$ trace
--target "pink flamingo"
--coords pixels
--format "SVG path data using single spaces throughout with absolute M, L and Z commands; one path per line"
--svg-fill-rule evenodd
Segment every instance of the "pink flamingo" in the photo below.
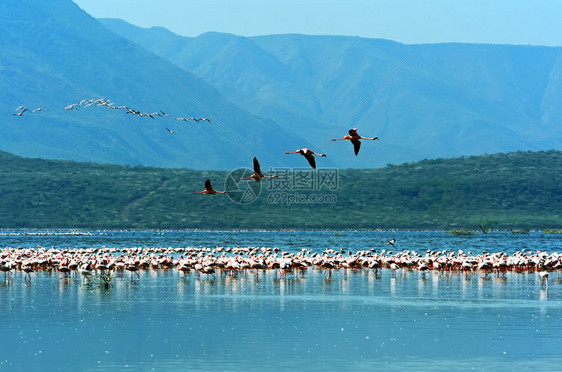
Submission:
M 368 140 L 377 140 L 380 138 L 376 137 L 371 137 L 373 138 L 359 136 L 357 132 L 357 128 L 354 128 L 349 130 L 349 135 L 347 135 L 341 138 L 332 139 L 332 141 L 345 140 L 350 140 L 354 147 L 355 155 L 357 156 L 361 146 L 361 142 L 360 141 L 361 139 Z
M 127 265 L 126 264 L 125 269 L 130 272 L 131 272 L 131 280 L 133 280 L 133 275 L 136 274 L 138 279 L 140 279 L 139 269 L 138 267 L 133 264 L 135 263 L 131 263 Z
M 213 195 L 218 193 L 219 194 L 225 194 L 229 192 L 227 191 L 218 191 L 214 190 L 209 179 L 208 178 L 205 182 L 205 190 L 198 192 L 193 192 L 193 194 L 209 194 Z
M 324 154 L 320 154 L 314 153 L 312 150 L 305 148 L 301 149 L 299 149 L 294 152 L 285 152 L 285 154 L 299 154 L 305 157 L 313 169 L 316 169 L 316 162 L 314 156 L 315 155 L 321 157 L 326 157 L 326 155 Z
M 0 265 L 0 271 L 3 271 L 5 275 L 5 281 L 8 280 L 11 275 L 12 266 L 11 263 L 7 262 L 1 262 Z
M 279 177 L 277 175 L 267 176 L 266 176 L 262 174 L 260 165 L 256 157 L 254 157 L 253 160 L 253 166 L 254 172 L 250 177 L 240 178 L 240 180 L 248 180 L 253 179 L 258 182 L 265 178 L 275 178 Z
M 25 275 L 26 275 L 24 280 L 27 281 L 31 281 L 31 275 L 29 275 L 35 271 L 29 266 L 23 266 L 22 269 L 25 273 Z
M 63 279 L 69 278 L 70 270 L 68 267 L 61 263 L 62 264 L 58 267 L 58 271 L 65 275 L 60 278 Z

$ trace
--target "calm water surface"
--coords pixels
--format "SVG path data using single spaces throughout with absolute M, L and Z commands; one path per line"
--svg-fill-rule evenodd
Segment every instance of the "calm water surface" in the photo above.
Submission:
M 373 271 L 338 270 L 329 278 L 325 272 L 309 269 L 305 276 L 290 274 L 284 279 L 272 272 L 212 278 L 191 274 L 184 278 L 175 270 L 144 271 L 140 280 L 131 281 L 130 276 L 118 277 L 109 292 L 84 286 L 80 278 L 59 279 L 58 273 L 35 273 L 30 284 L 25 284 L 21 272 L 15 273 L 12 282 L 0 282 L 1 333 L 0 370 L 17 370 L 260 370 L 471 370 L 560 370 L 562 366 L 562 280 L 557 273 L 552 273 L 548 290 L 541 289 L 537 273 L 496 275 L 441 273 L 400 272 L 394 277 L 389 270 Z M 389 249 L 381 242 L 397 238 L 396 250 L 461 249 L 475 253 L 532 249 L 562 252 L 562 236 L 534 232 L 522 235 L 499 232 L 485 235 L 455 236 L 442 232 L 304 232 L 206 231 L 162 232 L 92 232 L 88 235 L 26 235 L 21 231 L 1 231 L 1 247 L 114 247 L 267 246 L 296 251 L 305 248 L 320 252 L 326 248 L 365 249 Z

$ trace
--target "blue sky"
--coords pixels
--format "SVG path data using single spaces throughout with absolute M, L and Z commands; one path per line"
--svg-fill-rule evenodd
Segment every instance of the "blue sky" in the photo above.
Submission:
M 410 44 L 422 43 L 453 42 L 562 46 L 562 0 L 336 0 L 73 0 L 83 9 L 95 17 L 120 18 L 141 27 L 162 26 L 183 36 L 196 36 L 209 31 L 225 32 L 245 36 L 287 33 L 296 33 L 316 35 L 346 35 L 389 39 Z

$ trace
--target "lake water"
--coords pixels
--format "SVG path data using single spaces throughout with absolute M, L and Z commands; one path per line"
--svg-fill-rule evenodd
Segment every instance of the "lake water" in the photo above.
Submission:
M 548 290 L 541 289 L 537 273 L 508 273 L 504 276 L 433 272 L 401 271 L 394 275 L 389 270 L 371 271 L 336 270 L 330 278 L 325 271 L 309 269 L 304 276 L 293 274 L 283 277 L 273 272 L 249 275 L 206 277 L 192 273 L 185 278 L 176 270 L 150 270 L 141 272 L 141 280 L 132 280 L 128 274 L 117 278 L 110 292 L 83 285 L 80 278 L 60 279 L 57 272 L 36 272 L 28 284 L 20 271 L 9 282 L 0 281 L 1 334 L 0 370 L 89 370 L 93 371 L 132 370 L 324 370 L 498 370 L 562 370 L 562 280 L 558 273 L 551 273 Z M 87 231 L 88 235 L 69 235 L 62 231 L 0 231 L 0 247 L 113 247 L 268 246 L 296 252 L 304 248 L 319 252 L 327 248 L 355 250 L 362 249 L 389 249 L 383 242 L 396 237 L 396 250 L 459 249 L 476 253 L 528 249 L 562 253 L 562 235 L 537 233 L 515 234 L 503 232 L 458 236 L 442 232 L 354 231 L 150 231 Z

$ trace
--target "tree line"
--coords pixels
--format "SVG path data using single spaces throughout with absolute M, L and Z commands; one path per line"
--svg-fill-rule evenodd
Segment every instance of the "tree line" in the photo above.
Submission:
M 562 151 L 519 152 L 445 159 L 426 160 L 374 169 L 283 170 L 286 183 L 282 189 L 263 180 L 257 198 L 254 194 L 249 204 L 225 195 L 193 195 L 192 191 L 201 191 L 205 179 L 211 179 L 216 189 L 228 188 L 229 171 L 207 171 L 99 164 L 22 158 L 0 151 L 1 176 L 0 181 L 0 228 L 82 228 L 173 229 L 196 228 L 306 228 L 427 229 L 478 228 L 481 224 L 498 229 L 549 228 L 556 229 L 562 227 L 562 176 Z M 331 179 L 321 187 L 306 184 L 306 177 L 313 177 L 317 182 L 321 174 L 313 172 L 325 172 Z M 240 189 L 258 186 L 240 182 Z M 266 181 L 279 182 L 279 178 Z

